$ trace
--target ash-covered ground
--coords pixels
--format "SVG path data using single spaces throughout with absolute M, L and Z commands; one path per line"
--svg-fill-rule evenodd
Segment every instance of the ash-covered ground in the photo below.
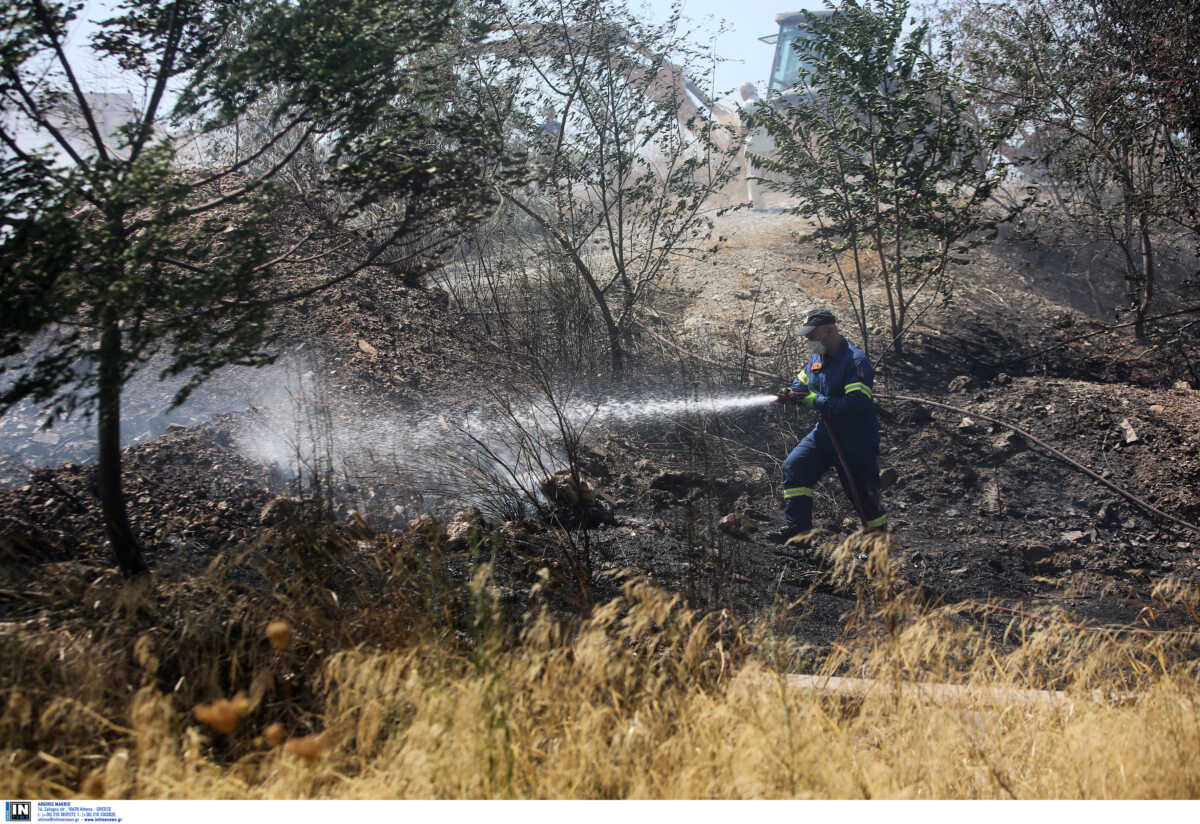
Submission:
M 402 532 L 429 528 L 422 512 L 496 538 L 489 553 L 459 544 L 443 559 L 450 576 L 465 582 L 474 563 L 492 560 L 503 597 L 518 612 L 530 588 L 547 577 L 565 610 L 604 599 L 608 572 L 632 569 L 704 608 L 725 608 L 747 616 L 804 599 L 787 624 L 801 639 L 824 645 L 842 633 L 859 594 L 822 578 L 823 553 L 780 549 L 761 536 L 780 520 L 779 462 L 813 422 L 802 412 L 747 401 L 778 383 L 746 368 L 784 377 L 800 364 L 789 325 L 814 304 L 838 306 L 838 296 L 812 272 L 812 254 L 786 236 L 786 214 L 730 216 L 728 248 L 713 260 L 682 271 L 635 357 L 638 379 L 616 390 L 584 375 L 522 391 L 473 319 L 440 292 L 397 287 L 380 272 L 285 312 L 285 355 L 276 366 L 254 372 L 232 370 L 172 417 L 163 412 L 173 388 L 139 385 L 127 410 L 126 488 L 132 517 L 159 582 L 182 581 L 225 555 L 254 551 L 257 537 L 299 506 L 289 499 L 319 497 L 327 515 L 345 529 Z M 932 603 L 970 604 L 984 620 L 1055 604 L 1086 623 L 1169 627 L 1195 618 L 1160 608 L 1155 589 L 1172 581 L 1197 581 L 1200 535 L 1153 515 L 984 415 L 1017 425 L 1159 509 L 1195 524 L 1200 514 L 1200 393 L 1188 374 L 1195 343 L 1183 322 L 1167 322 L 1143 345 L 1004 276 L 1003 267 L 982 265 L 952 304 L 937 307 L 911 337 L 905 354 L 881 362 L 875 391 L 883 429 L 881 463 L 899 573 Z M 87 431 L 60 425 L 39 433 L 30 417 L 2 421 L 6 458 L 0 502 L 0 620 L 64 621 L 89 615 L 88 583 L 110 577 Z M 541 481 L 567 467 L 563 426 L 587 486 L 587 529 L 546 518 L 556 492 Z M 831 472 L 817 489 L 816 518 L 833 545 L 856 530 L 852 511 Z M 646 402 L 691 404 L 652 414 L 628 413 Z M 631 405 L 620 415 L 596 415 L 610 399 Z M 929 398 L 962 411 L 930 407 L 899 396 Z

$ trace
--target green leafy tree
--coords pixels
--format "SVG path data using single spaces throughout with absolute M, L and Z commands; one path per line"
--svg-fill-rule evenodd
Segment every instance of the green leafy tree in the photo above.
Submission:
M 454 0 L 287 2 L 283 0 L 128 0 L 97 27 L 88 44 L 93 62 L 138 88 L 123 126 L 105 128 L 100 96 L 86 90 L 77 61 L 66 48 L 66 34 L 81 6 L 46 0 L 8 0 L 0 6 L 0 104 L 7 115 L 0 125 L 0 353 L 4 360 L 0 412 L 26 399 L 44 406 L 51 415 L 95 414 L 99 449 L 99 485 L 106 528 L 119 568 L 129 576 L 147 571 L 143 551 L 129 521 L 121 484 L 120 413 L 125 380 L 156 356 L 166 359 L 163 374 L 186 377 L 175 404 L 224 364 L 259 365 L 269 361 L 271 307 L 299 295 L 274 275 L 282 263 L 299 260 L 324 266 L 328 276 L 299 290 L 304 295 L 352 277 L 401 241 L 413 256 L 430 252 L 493 205 L 489 176 L 515 173 L 480 122 L 448 109 L 447 57 L 487 28 L 463 19 Z M 284 193 L 278 178 L 307 149 L 322 161 L 312 170 L 310 195 L 331 205 L 320 228 L 303 237 L 282 237 L 270 220 Z M 227 132 L 253 111 L 258 125 L 230 162 L 218 168 L 185 168 L 185 149 Z
M 981 122 L 971 115 L 972 88 L 953 74 L 947 46 L 933 52 L 925 23 L 904 34 L 908 0 L 884 0 L 880 2 L 842 3 L 828 18 L 806 17 L 811 36 L 795 41 L 804 61 L 798 85 L 755 106 L 746 113 L 751 127 L 765 129 L 777 148 L 771 156 L 750 156 L 753 163 L 770 175 L 761 182 L 796 198 L 794 212 L 816 223 L 812 236 L 836 268 L 859 325 L 864 349 L 870 351 L 866 282 L 877 275 L 886 295 L 892 349 L 899 354 L 905 332 L 947 290 L 951 265 L 967 262 L 963 255 L 994 225 L 983 209 L 1007 170 L 996 154 L 1008 130 L 1004 122 Z
M 1185 83 L 1193 55 L 1180 59 L 1192 23 L 1166 23 L 1176 6 L 1130 8 L 1127 4 L 1098 0 L 1023 0 L 1015 3 L 972 3 L 957 12 L 959 36 L 971 51 L 969 59 L 991 111 L 1005 111 L 1020 127 L 1021 141 L 1013 143 L 1006 152 L 1041 190 L 1043 207 L 1113 251 L 1137 338 L 1146 337 L 1146 320 L 1157 293 L 1163 255 L 1172 234 L 1195 224 L 1195 158 L 1187 111 L 1195 91 Z
M 1097 37 L 1105 52 L 1120 56 L 1118 65 L 1124 69 L 1127 80 L 1137 82 L 1145 99 L 1141 115 L 1162 125 L 1164 183 L 1167 191 L 1165 218 L 1171 225 L 1178 225 L 1192 234 L 1194 243 L 1200 244 L 1200 64 L 1195 57 L 1200 51 L 1200 10 L 1192 0 L 1166 0 L 1152 4 L 1137 3 L 1130 0 L 1096 0 Z

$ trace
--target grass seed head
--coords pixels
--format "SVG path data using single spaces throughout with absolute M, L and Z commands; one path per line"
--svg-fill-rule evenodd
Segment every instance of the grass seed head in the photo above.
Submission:
M 282 620 L 276 620 L 268 623 L 266 630 L 266 634 L 272 645 L 276 650 L 281 651 L 285 650 L 289 644 L 292 630 L 290 624 Z
M 217 731 L 226 734 L 232 733 L 236 726 L 239 719 L 247 714 L 250 708 L 249 701 L 244 693 L 238 693 L 232 700 L 220 699 L 209 704 L 198 705 L 192 710 L 196 719 Z
M 263 734 L 268 745 L 273 748 L 278 746 L 284 741 L 285 735 L 285 730 L 282 724 L 278 723 L 273 723 L 264 729 Z
M 308 762 L 313 762 L 320 756 L 325 747 L 324 734 L 320 733 L 300 738 L 289 739 L 285 746 L 286 751 Z

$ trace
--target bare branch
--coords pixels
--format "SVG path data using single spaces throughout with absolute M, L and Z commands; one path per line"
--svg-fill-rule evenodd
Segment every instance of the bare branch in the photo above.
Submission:
M 137 140 L 131 148 L 128 163 L 132 165 L 148 142 L 153 132 L 153 125 L 166 88 L 167 82 L 173 71 L 175 57 L 185 24 L 179 20 L 178 4 L 172 4 L 170 11 L 170 31 L 151 97 L 138 128 Z
M 42 0 L 33 0 L 33 4 L 40 20 L 47 40 L 54 50 L 57 59 L 67 78 L 82 114 L 86 121 L 98 155 L 106 161 L 109 157 L 106 145 L 95 121 L 93 113 L 84 93 L 77 81 L 71 64 L 63 50 L 50 13 Z

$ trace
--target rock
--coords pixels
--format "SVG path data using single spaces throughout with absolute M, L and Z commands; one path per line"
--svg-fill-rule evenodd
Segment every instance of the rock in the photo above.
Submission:
M 602 525 L 616 523 L 611 507 L 597 496 L 589 483 L 581 477 L 576 481 L 569 470 L 563 470 L 543 480 L 541 486 L 542 495 L 554 506 L 548 521 L 567 529 L 587 529 Z
M 1174 382 L 1171 389 L 1178 391 L 1192 391 L 1190 384 L 1186 381 L 1181 379 Z
M 963 417 L 958 427 L 959 429 L 968 430 L 974 428 L 975 424 L 974 420 L 968 417 Z
M 1065 542 L 1071 544 L 1077 544 L 1082 542 L 1089 537 L 1090 533 L 1078 530 L 1065 531 L 1060 535 L 1060 539 Z
M 540 489 L 543 495 L 548 501 L 557 506 L 570 508 L 595 504 L 596 498 L 591 486 L 581 475 L 577 482 L 569 470 L 562 470 L 546 478 L 541 482 Z
M 1007 374 L 1002 372 L 997 374 L 993 381 L 996 384 L 1000 386 L 1006 386 L 1012 384 L 1012 378 Z
M 487 524 L 480 510 L 473 506 L 459 510 L 445 527 L 446 547 L 452 551 L 460 551 L 478 543 L 488 528 Z
M 740 512 L 735 512 L 725 515 L 718 523 L 718 528 L 725 533 L 741 538 L 747 537 L 757 529 L 757 524 L 745 514 Z
M 994 437 L 991 441 L 992 447 L 998 451 L 1009 454 L 1015 454 L 1022 451 L 1026 448 L 1025 440 L 1018 434 L 1010 430 L 1005 430 Z
M 748 505 L 748 498 L 756 489 L 760 490 L 769 484 L 770 478 L 769 474 L 763 467 L 751 466 L 736 470 L 732 475 L 717 478 L 712 486 L 728 507 L 730 500 L 734 502 L 733 509 L 743 511 Z M 697 476 L 682 483 L 677 491 L 680 497 L 690 497 L 702 483 L 698 478 L 703 476 Z M 737 502 L 744 499 L 745 505 Z
M 359 350 L 371 357 L 376 357 L 378 354 L 378 350 L 364 339 L 358 339 L 357 343 Z
M 948 391 L 951 393 L 956 393 L 965 391 L 970 385 L 972 380 L 969 376 L 961 375 L 952 379 L 948 385 Z
M 1160 404 L 1153 404 L 1149 406 L 1149 411 L 1154 414 L 1161 415 L 1165 410 L 1164 406 Z
M 651 480 L 650 489 L 669 491 L 676 497 L 684 497 L 694 490 L 703 486 L 703 477 L 700 473 L 692 472 L 679 472 L 663 471 Z
M 735 474 L 739 479 L 748 484 L 764 484 L 770 482 L 770 476 L 767 470 L 760 466 L 750 466 L 738 470 Z
M 1136 443 L 1140 440 L 1134 428 L 1127 418 L 1122 420 L 1119 424 L 1124 433 L 1124 443 L 1129 444 Z
M 542 527 L 536 522 L 524 518 L 507 521 L 498 529 L 500 537 L 508 542 L 522 543 L 527 541 L 532 536 L 542 531 Z

